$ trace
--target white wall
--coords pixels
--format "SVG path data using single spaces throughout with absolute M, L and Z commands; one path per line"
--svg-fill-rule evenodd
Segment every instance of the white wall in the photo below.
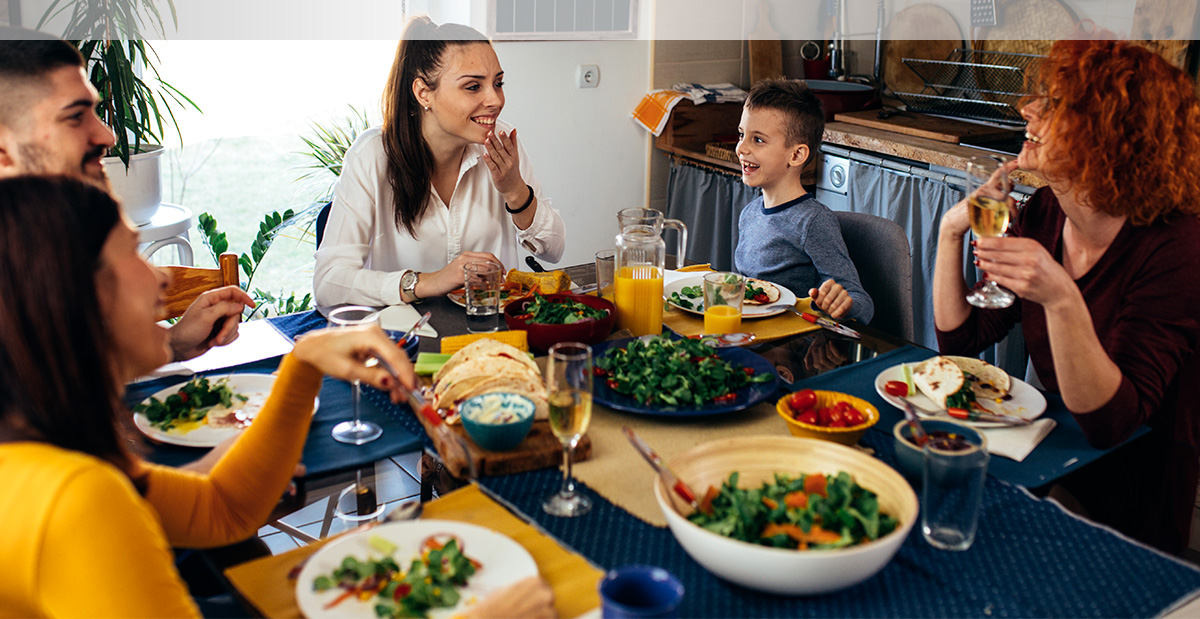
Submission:
M 632 123 L 631 112 L 649 88 L 650 42 L 634 41 L 540 42 L 501 42 L 494 44 L 506 75 L 506 107 L 501 118 L 515 125 L 547 194 L 564 218 L 567 229 L 566 251 L 560 265 L 590 262 L 598 249 L 611 248 L 617 231 L 615 213 L 622 208 L 645 206 L 648 161 L 651 143 L 646 132 Z M 576 88 L 576 71 L 579 64 L 599 64 L 601 80 L 597 89 Z

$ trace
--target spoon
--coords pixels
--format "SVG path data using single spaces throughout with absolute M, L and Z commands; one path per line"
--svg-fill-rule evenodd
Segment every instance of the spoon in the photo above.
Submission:
M 678 478 L 662 460 L 655 451 L 651 448 L 628 426 L 622 426 L 622 431 L 634 447 L 643 457 L 660 475 L 664 477 L 671 488 L 694 509 L 699 511 L 699 505 L 695 494 L 687 484 Z

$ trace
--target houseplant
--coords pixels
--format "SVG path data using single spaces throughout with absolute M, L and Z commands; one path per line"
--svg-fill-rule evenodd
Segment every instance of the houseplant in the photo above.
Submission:
M 63 37 L 80 50 L 88 66 L 89 77 L 99 94 L 97 113 L 114 131 L 117 140 L 104 163 L 114 192 L 121 198 L 128 215 L 138 224 L 149 222 L 161 201 L 161 189 L 158 158 L 162 155 L 161 141 L 168 125 L 178 133 L 173 105 L 200 109 L 192 100 L 162 79 L 156 66 L 157 55 L 143 37 L 148 27 L 151 36 L 164 36 L 163 17 L 153 0 L 79 0 L 63 6 L 63 0 L 54 0 L 39 21 L 38 28 L 65 13 L 68 20 Z M 172 23 L 176 25 L 174 1 L 168 0 Z M 150 75 L 157 88 L 142 78 Z

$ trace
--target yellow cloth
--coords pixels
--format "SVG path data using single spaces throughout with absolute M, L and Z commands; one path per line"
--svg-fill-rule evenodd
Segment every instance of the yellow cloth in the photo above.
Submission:
M 818 325 L 810 323 L 792 312 L 783 312 L 777 315 L 765 318 L 743 319 L 741 330 L 756 335 L 759 343 L 819 329 Z M 663 324 L 680 334 L 687 336 L 705 334 L 703 316 L 682 310 L 668 304 L 664 310 Z M 811 297 L 797 300 L 796 307 L 803 312 L 811 312 Z
M 655 136 L 660 135 L 664 128 L 674 106 L 684 98 L 684 94 L 673 90 L 656 90 L 644 96 L 635 108 L 632 114 L 634 121 Z
M 321 383 L 319 371 L 287 356 L 274 392 L 254 422 L 207 476 L 146 464 L 148 495 L 141 498 L 127 476 L 112 465 L 92 456 L 42 443 L 21 442 L 0 445 L 0 521 L 0 561 L 6 576 L 0 580 L 0 616 L 159 617 L 200 616 L 174 566 L 171 546 L 220 546 L 251 536 L 264 521 L 286 487 L 301 452 L 311 418 L 311 405 Z
M 540 574 L 554 590 L 558 615 L 565 618 L 575 617 L 599 607 L 597 584 L 603 573 L 580 556 L 566 549 L 530 525 L 523 522 L 485 494 L 476 485 L 469 485 L 446 495 L 425 505 L 423 517 L 466 522 L 484 526 L 510 537 L 530 552 L 538 566 Z M 296 582 L 287 580 L 288 573 L 304 559 L 310 556 L 328 540 L 276 556 L 259 559 L 226 570 L 225 574 L 241 595 L 267 618 L 292 618 L 301 616 L 294 594 Z

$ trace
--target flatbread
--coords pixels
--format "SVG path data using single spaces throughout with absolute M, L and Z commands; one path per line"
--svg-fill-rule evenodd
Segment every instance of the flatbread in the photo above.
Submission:
M 540 370 L 527 354 L 510 345 L 492 339 L 481 339 L 456 352 L 434 376 L 433 390 L 434 404 L 437 408 L 451 408 L 466 399 L 480 394 L 493 392 L 516 393 L 529 397 L 536 404 L 535 419 L 548 419 L 547 397 Z
M 933 401 L 937 406 L 945 408 L 947 398 L 961 389 L 965 381 L 965 377 L 961 368 L 951 358 L 938 356 L 929 359 L 917 365 L 913 372 L 913 381 L 919 390 Z
M 1008 394 L 1011 388 L 1011 377 L 998 367 L 976 358 L 951 356 L 947 358 L 955 362 L 965 373 L 973 391 L 979 398 L 988 399 L 1000 398 Z
M 750 278 L 747 278 L 747 286 L 754 285 L 754 287 L 761 288 L 767 296 L 768 300 L 764 302 L 755 301 L 752 299 L 746 299 L 743 301 L 744 305 L 766 305 L 777 302 L 781 298 L 781 293 L 777 286 L 767 281 Z
M 522 363 L 533 372 L 540 375 L 540 371 L 535 362 L 524 352 L 508 344 L 489 338 L 482 338 L 464 347 L 454 354 L 433 376 L 433 381 L 435 385 L 440 382 L 442 378 L 452 370 L 462 364 L 473 359 L 488 357 L 506 357 Z

